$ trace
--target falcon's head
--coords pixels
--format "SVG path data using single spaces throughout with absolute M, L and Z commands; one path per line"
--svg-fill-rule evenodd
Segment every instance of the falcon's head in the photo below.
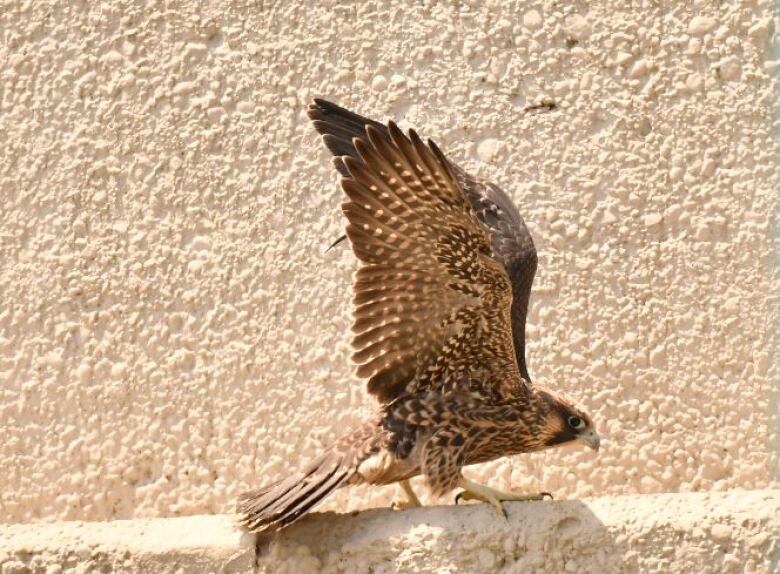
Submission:
M 566 396 L 545 390 L 550 408 L 547 415 L 546 425 L 549 432 L 549 446 L 561 444 L 573 441 L 580 441 L 595 451 L 599 451 L 600 443 L 600 438 L 589 415 Z

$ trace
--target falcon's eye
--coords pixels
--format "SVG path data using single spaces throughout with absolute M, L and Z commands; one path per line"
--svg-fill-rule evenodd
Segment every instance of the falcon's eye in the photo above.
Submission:
M 585 423 L 583 419 L 577 416 L 570 416 L 567 421 L 570 427 L 576 430 L 579 430 L 585 427 Z

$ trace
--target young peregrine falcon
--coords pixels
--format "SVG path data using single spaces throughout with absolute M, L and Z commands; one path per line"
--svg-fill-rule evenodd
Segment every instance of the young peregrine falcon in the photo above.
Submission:
M 251 531 L 275 530 L 291 524 L 336 489 L 346 485 L 400 483 L 411 505 L 419 504 L 407 480 L 421 474 L 437 496 L 460 486 L 462 498 L 486 501 L 503 513 L 502 500 L 540 500 L 544 493 L 526 494 L 504 493 L 470 481 L 461 474 L 464 466 L 578 440 L 598 451 L 600 441 L 590 417 L 563 396 L 530 381 L 525 358 L 525 324 L 537 256 L 530 233 L 507 195 L 497 186 L 474 177 L 447 159 L 431 140 L 424 144 L 412 129 L 406 136 L 392 121 L 386 126 L 318 98 L 310 107 L 308 114 L 334 158 L 347 199 L 342 208 L 348 222 L 346 234 L 361 265 L 354 280 L 354 356 L 358 375 L 368 379 L 368 390 L 382 403 L 376 416 L 346 435 L 292 477 L 241 495 L 238 506 L 242 524 Z

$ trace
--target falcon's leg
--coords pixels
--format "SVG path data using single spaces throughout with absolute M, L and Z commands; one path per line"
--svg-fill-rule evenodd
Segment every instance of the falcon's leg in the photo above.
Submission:
M 456 495 L 456 505 L 459 500 L 479 500 L 491 504 L 504 518 L 508 518 L 506 512 L 501 502 L 510 501 L 537 501 L 542 500 L 546 497 L 552 499 L 552 495 L 546 492 L 534 493 L 508 493 L 493 489 L 487 486 L 476 483 L 469 480 L 462 476 L 458 484 L 464 490 Z
M 412 488 L 409 480 L 403 480 L 398 483 L 403 494 L 401 498 L 397 499 L 393 502 L 392 507 L 398 509 L 403 509 L 421 507 L 422 505 Z

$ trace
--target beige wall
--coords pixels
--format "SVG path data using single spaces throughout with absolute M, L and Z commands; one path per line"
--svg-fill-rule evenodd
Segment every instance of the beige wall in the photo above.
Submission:
M 350 278 L 357 264 L 347 248 L 324 251 L 343 229 L 335 173 L 304 112 L 311 97 L 324 96 L 381 119 L 395 118 L 434 138 L 453 159 L 510 190 L 536 239 L 541 261 L 530 320 L 530 366 L 535 378 L 578 397 L 591 411 L 606 440 L 599 456 L 575 448 L 503 460 L 473 469 L 470 475 L 500 487 L 552 490 L 559 498 L 625 493 L 768 487 L 777 466 L 770 415 L 776 371 L 770 350 L 773 325 L 770 217 L 774 202 L 771 118 L 773 62 L 767 52 L 772 30 L 768 1 L 692 2 L 405 2 L 403 7 L 332 2 L 216 2 L 114 2 L 7 2 L 0 14 L 0 471 L 0 521 L 64 518 L 96 519 L 225 511 L 241 490 L 280 477 L 372 411 L 372 402 L 349 368 Z M 339 493 L 330 509 L 388 503 L 394 490 L 386 488 Z M 546 98 L 558 103 L 551 113 L 523 112 Z

